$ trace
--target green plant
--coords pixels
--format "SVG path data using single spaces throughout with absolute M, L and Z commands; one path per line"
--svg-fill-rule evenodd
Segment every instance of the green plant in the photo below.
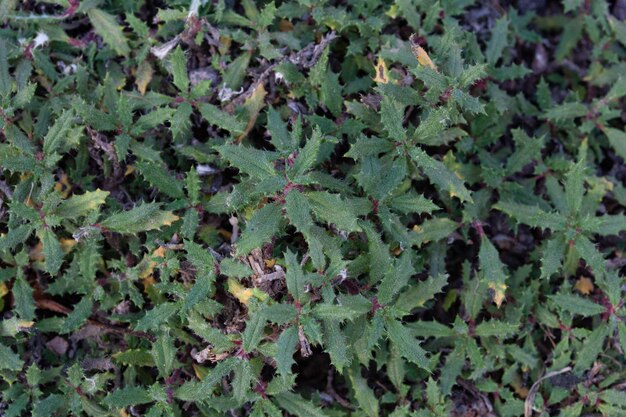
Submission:
M 188 2 L 57 1 L 48 3 L 0 1 L 0 309 L 0 405 L 3 415 L 293 416 L 457 416 L 465 411 L 499 416 L 624 414 L 624 299 L 626 176 L 623 112 L 626 83 L 622 77 L 626 44 L 620 6 L 600 0 L 552 2 L 541 10 L 524 1 L 489 5 L 465 0 L 413 1 L 244 1 Z

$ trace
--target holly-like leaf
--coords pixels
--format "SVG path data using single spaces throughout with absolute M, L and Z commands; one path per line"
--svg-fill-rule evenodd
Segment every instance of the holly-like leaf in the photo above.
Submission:
M 132 234 L 161 228 L 170 225 L 180 218 L 169 211 L 160 210 L 160 204 L 156 203 L 143 203 L 130 210 L 111 215 L 101 222 L 100 226 L 108 230 L 119 233 Z

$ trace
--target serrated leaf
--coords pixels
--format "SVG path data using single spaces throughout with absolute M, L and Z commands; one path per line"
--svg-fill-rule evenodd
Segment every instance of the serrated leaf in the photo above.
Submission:
M 25 280 L 23 276 L 18 276 L 13 285 L 13 296 L 15 300 L 15 310 L 21 319 L 29 321 L 35 319 L 35 305 L 33 297 L 33 290 L 29 283 Z
M 612 128 L 606 127 L 602 130 L 606 135 L 608 139 L 610 144 L 613 148 L 616 153 L 626 162 L 626 133 L 625 131 Z
M 329 417 L 320 408 L 305 400 L 299 395 L 294 393 L 286 392 L 275 396 L 274 398 L 280 407 L 297 417 Z
M 187 72 L 187 67 L 186 58 L 184 53 L 179 45 L 170 55 L 170 60 L 172 68 L 173 82 L 180 92 L 187 93 L 189 86 L 189 80 Z
M 242 256 L 247 254 L 254 249 L 262 247 L 262 245 L 268 242 L 279 232 L 279 228 L 282 218 L 281 208 L 276 204 L 266 204 L 264 207 L 255 212 L 247 223 L 244 231 L 241 237 L 236 244 L 238 256 Z
M 490 321 L 485 321 L 477 325 L 475 329 L 475 334 L 480 337 L 489 337 L 493 336 L 501 338 L 504 338 L 517 332 L 519 328 L 519 324 L 512 323 L 508 323 L 496 320 L 488 320 Z
M 233 145 L 223 145 L 214 147 L 221 155 L 240 171 L 251 176 L 257 181 L 270 178 L 274 178 L 277 174 L 270 156 L 269 152 L 248 147 Z
M 60 330 L 60 334 L 66 334 L 72 332 L 77 329 L 85 323 L 92 313 L 93 307 L 93 300 L 91 296 L 85 295 L 75 306 L 71 313 L 67 317 L 63 323 Z
M 199 103 L 197 107 L 203 117 L 209 124 L 218 126 L 220 128 L 228 131 L 234 135 L 240 135 L 245 129 L 245 124 L 234 116 L 231 115 L 223 111 L 214 105 L 207 103 Z
M 379 417 L 379 402 L 372 389 L 368 386 L 367 382 L 360 374 L 360 366 L 355 369 L 350 369 L 348 372 L 348 376 L 357 401 L 362 411 L 369 417 Z
M 169 174 L 169 172 L 161 165 L 153 162 L 139 161 L 135 165 L 148 183 L 158 190 L 170 197 L 176 199 L 183 199 L 184 195 L 181 181 Z
M 353 320 L 362 313 L 358 311 L 352 310 L 348 307 L 342 305 L 323 303 L 316 306 L 313 310 L 313 314 L 320 319 L 329 321 L 333 321 L 342 322 L 348 320 Z
M 154 359 L 152 355 L 149 350 L 143 349 L 130 349 L 115 353 L 112 356 L 115 362 L 126 365 L 141 366 L 155 366 Z
M 383 305 L 390 303 L 395 295 L 397 294 L 407 285 L 410 278 L 416 272 L 412 265 L 410 255 L 406 253 L 395 261 L 393 268 L 388 271 L 383 278 L 378 288 L 378 301 Z
M 494 208 L 504 212 L 518 221 L 533 227 L 537 227 L 550 229 L 554 231 L 561 231 L 565 229 L 566 225 L 566 219 L 558 213 L 552 212 L 547 212 L 536 206 L 532 206 L 509 201 L 501 201 L 494 205 Z
M 194 242 L 187 239 L 184 243 L 185 250 L 187 254 L 187 258 L 200 273 L 208 276 L 214 272 L 216 260 L 209 250 Z M 213 279 L 212 275 L 210 278 Z
M 302 233 L 306 233 L 314 222 L 310 213 L 311 209 L 307 199 L 301 193 L 296 190 L 293 190 L 288 193 L 285 199 L 286 201 L 285 206 L 287 217 L 292 225 L 295 226 L 298 231 Z
M 405 141 L 407 136 L 406 129 L 402 126 L 404 114 L 404 107 L 400 105 L 387 96 L 383 96 L 381 104 L 381 121 L 391 140 L 400 142 Z
M 431 299 L 445 287 L 448 283 L 448 276 L 445 274 L 440 274 L 434 277 L 429 277 L 423 281 L 419 281 L 416 286 L 412 286 L 408 289 L 400 294 L 394 306 L 403 312 L 408 313 L 414 309 L 419 307 L 423 307 L 426 302 Z
M 296 255 L 289 250 L 285 254 L 285 261 L 287 269 L 285 274 L 286 278 L 287 289 L 294 299 L 296 301 L 302 303 L 305 298 L 305 277 Z
M 49 157 L 63 146 L 65 141 L 72 126 L 74 118 L 74 110 L 65 110 L 50 129 L 44 138 L 43 147 L 44 156 Z
M 548 278 L 555 273 L 561 268 L 563 258 L 566 247 L 564 240 L 557 236 L 549 240 L 546 245 L 541 261 L 542 264 L 541 269 L 541 278 Z
M 87 13 L 96 33 L 102 37 L 105 43 L 112 47 L 118 54 L 126 56 L 130 53 L 130 47 L 129 47 L 125 36 L 121 27 L 114 16 L 98 8 L 92 8 Z
M 488 64 L 495 65 L 496 63 L 502 55 L 504 49 L 507 45 L 507 39 L 509 23 L 508 17 L 504 15 L 497 20 L 490 37 L 485 54 Z
M 245 399 L 247 395 L 250 390 L 250 386 L 253 379 L 252 369 L 248 361 L 244 360 L 240 360 L 236 362 L 233 370 L 234 374 L 232 385 L 233 389 L 233 395 L 235 399 L 241 402 Z
M 291 372 L 291 366 L 296 363 L 293 358 L 298 342 L 298 330 L 294 325 L 284 330 L 279 337 L 277 342 L 276 367 L 278 372 L 283 376 L 288 376 Z
M 204 299 L 207 297 L 213 286 L 213 283 L 215 279 L 215 275 L 212 271 L 207 274 L 207 273 L 196 274 L 196 279 L 193 286 L 185 298 L 181 309 L 181 313 L 185 313 L 191 309 Z
M 19 355 L 13 352 L 11 348 L 0 343 L 0 369 L 6 369 L 14 371 L 20 371 L 24 365 L 24 361 L 20 357 Z
M 419 148 L 416 147 L 409 150 L 409 152 L 412 158 L 432 183 L 449 192 L 451 196 L 455 196 L 463 202 L 473 202 L 472 198 L 463 181 L 453 173 L 441 162 L 431 157 Z
M 167 331 L 158 336 L 156 340 L 152 345 L 151 354 L 158 369 L 159 375 L 163 378 L 167 378 L 171 373 L 174 367 L 176 349 L 174 345 L 174 340 Z
M 252 313 L 246 323 L 246 327 L 242 335 L 242 347 L 245 352 L 250 353 L 255 350 L 262 339 L 266 322 L 266 319 L 262 311 L 257 311 Z
M 103 204 L 110 193 L 99 189 L 94 190 L 96 191 L 89 191 L 79 195 L 74 195 L 61 203 L 55 211 L 61 216 L 68 219 L 75 219 L 79 217 L 88 215 L 91 212 L 98 209 Z
M 584 341 L 580 350 L 577 355 L 574 368 L 574 372 L 579 374 L 584 371 L 590 368 L 600 353 L 602 352 L 605 340 L 609 333 L 609 326 L 598 326 Z
M 59 270 L 63 263 L 64 254 L 60 244 L 54 232 L 50 228 L 46 227 L 40 231 L 40 238 L 43 245 L 43 249 L 42 251 L 45 258 L 45 270 L 54 276 Z
M 319 127 L 315 127 L 312 136 L 307 141 L 305 145 L 301 150 L 295 160 L 292 169 L 294 179 L 302 175 L 316 164 L 320 147 L 322 142 L 322 135 Z
M 169 211 L 160 210 L 160 204 L 156 203 L 144 203 L 128 211 L 117 213 L 112 215 L 100 222 L 100 226 L 111 231 L 121 233 L 132 234 L 150 230 L 159 229 L 164 226 L 169 226 L 180 218 Z
M 388 201 L 389 207 L 394 210 L 406 214 L 416 213 L 418 214 L 425 213 L 429 214 L 440 209 L 436 204 L 424 197 L 425 196 L 408 192 L 410 193 L 404 193 Z
M 577 315 L 581 315 L 585 317 L 601 314 L 606 310 L 604 306 L 595 303 L 589 300 L 573 294 L 557 294 L 547 297 L 561 309 Z
M 136 386 L 127 386 L 111 393 L 106 396 L 102 402 L 112 408 L 125 408 L 132 405 L 146 404 L 153 401 L 148 392 L 147 389 Z
M 480 271 L 484 274 L 484 278 L 487 282 L 487 285 L 493 292 L 492 298 L 499 309 L 505 297 L 505 292 L 507 288 L 505 283 L 507 278 L 503 264 L 500 259 L 497 251 L 493 245 L 487 237 L 483 235 L 481 239 L 481 246 L 479 251 Z
M 339 373 L 342 373 L 344 368 L 350 365 L 351 359 L 348 352 L 349 346 L 345 334 L 342 332 L 339 321 L 329 320 L 323 320 L 324 335 L 325 337 L 324 343 L 326 350 L 330 356 L 331 362 L 335 367 Z
M 180 306 L 178 304 L 166 302 L 158 305 L 152 309 L 147 311 L 143 317 L 136 322 L 135 329 L 139 331 L 146 331 L 158 329 L 160 325 L 166 321 L 178 311 Z
M 404 326 L 400 321 L 393 319 L 386 319 L 385 322 L 388 337 L 398 350 L 401 356 L 408 360 L 410 362 L 425 370 L 430 371 L 430 367 L 429 362 L 426 356 L 426 351 L 422 348 L 417 340 L 413 335 L 410 329 Z
M 308 200 L 312 210 L 316 216 L 325 221 L 334 224 L 340 229 L 349 232 L 360 231 L 358 224 L 358 217 L 354 214 L 350 205 L 337 194 L 333 194 L 323 191 L 318 191 L 314 192 L 308 192 L 304 194 Z

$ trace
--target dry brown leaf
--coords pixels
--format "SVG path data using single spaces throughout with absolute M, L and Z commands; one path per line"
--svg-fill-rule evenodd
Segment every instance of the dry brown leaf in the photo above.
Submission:
M 594 287 L 593 283 L 591 279 L 583 276 L 578 279 L 575 285 L 575 289 L 579 291 L 581 294 L 586 295 L 590 294 L 594 289 Z

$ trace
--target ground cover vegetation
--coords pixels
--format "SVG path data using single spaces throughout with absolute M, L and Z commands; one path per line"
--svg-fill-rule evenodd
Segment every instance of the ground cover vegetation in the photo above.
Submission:
M 403 416 L 626 416 L 626 333 L 624 300 L 626 176 L 626 2 L 598 0 L 251 1 L 109 0 L 0 0 L 0 413 L 4 416 Z

